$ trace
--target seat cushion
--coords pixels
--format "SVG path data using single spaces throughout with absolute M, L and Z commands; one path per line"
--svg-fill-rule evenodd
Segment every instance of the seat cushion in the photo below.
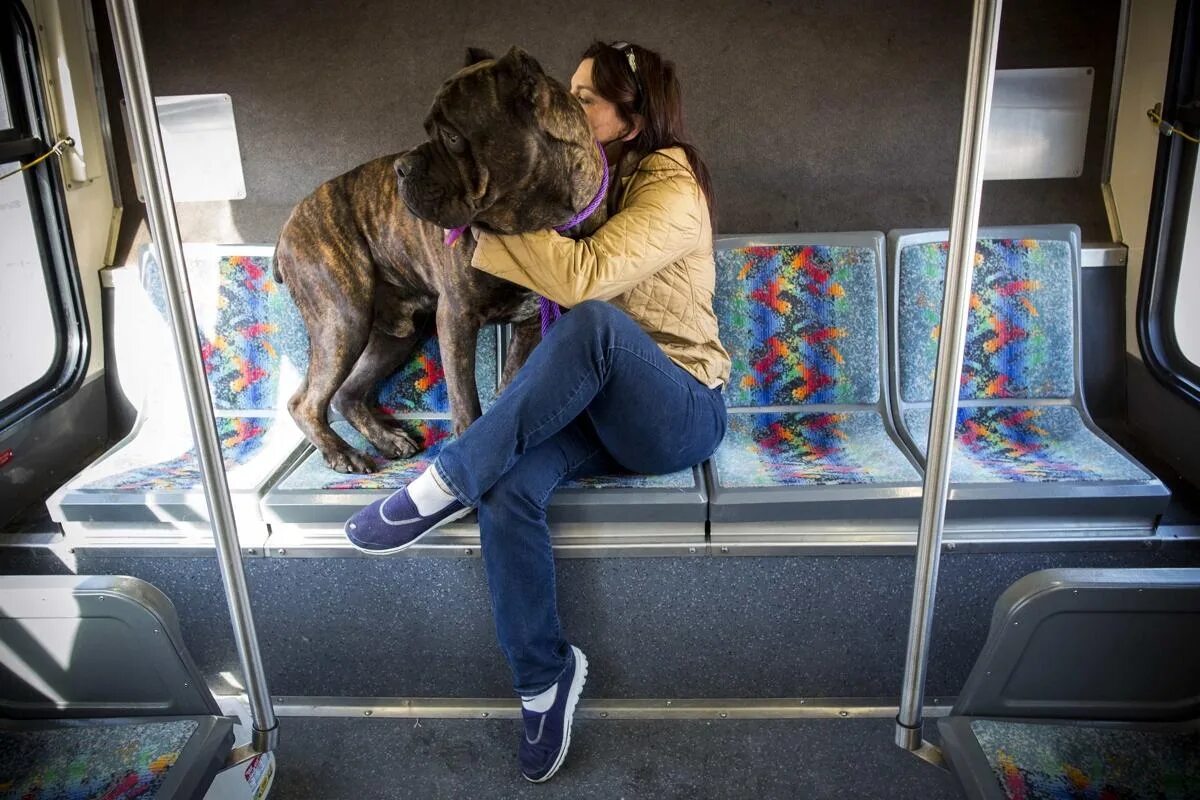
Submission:
M 1061 240 L 979 239 L 977 246 L 963 363 L 962 399 L 1014 398 L 1069 398 L 1074 392 L 1074 270 L 1070 242 Z M 946 241 L 900 246 L 898 324 L 900 396 L 905 403 L 929 402 L 932 396 L 948 250 Z
M 127 798 L 156 796 L 184 748 L 199 726 L 196 720 L 183 719 L 133 724 L 79 726 L 26 731 L 0 731 L 0 797 L 36 800 L 68 800 L 72 798 Z
M 200 470 L 194 449 L 184 437 L 173 436 L 174 442 L 165 441 L 155 429 L 142 429 L 131 443 L 88 471 L 94 477 L 77 487 L 82 492 L 124 492 L 134 494 L 159 491 L 186 491 L 200 488 Z M 294 429 L 286 436 L 277 431 L 273 438 L 273 428 L 292 428 L 290 421 L 279 427 L 273 417 L 229 417 L 223 416 L 215 419 L 231 488 L 243 488 L 238 479 L 239 471 L 272 449 L 280 460 L 295 448 L 297 441 Z M 280 446 L 272 448 L 272 443 L 285 438 Z M 173 450 L 175 455 L 165 455 Z
M 380 468 L 378 472 L 364 475 L 352 475 L 336 472 L 327 466 L 319 452 L 311 452 L 302 463 L 282 480 L 276 488 L 285 491 L 311 490 L 316 491 L 341 490 L 350 491 L 363 490 L 398 489 L 415 479 L 435 460 L 442 447 L 452 438 L 450 421 L 443 419 L 406 419 L 396 421 L 425 448 L 412 458 L 393 460 L 385 459 L 346 421 L 333 422 L 333 430 L 351 445 L 368 453 Z M 667 475 L 655 476 L 631 474 L 596 476 L 563 482 L 561 489 L 644 488 L 690 488 L 696 484 L 691 468 Z
M 444 419 L 405 419 L 394 421 L 424 448 L 411 458 L 389 460 L 382 456 L 348 421 L 340 420 L 332 423 L 333 430 L 351 446 L 368 454 L 378 466 L 378 472 L 366 474 L 349 474 L 336 471 L 327 466 L 320 452 L 314 450 L 307 455 L 303 462 L 274 487 L 284 491 L 323 491 L 336 490 L 347 491 L 394 490 L 402 487 L 416 478 L 433 462 L 441 448 L 451 437 L 451 421 Z
M 1200 784 L 1200 730 L 1143 730 L 1069 724 L 1011 722 L 1002 720 L 976 719 L 970 726 L 1005 797 L 1013 799 L 1034 800 L 1075 797 L 1116 798 L 1193 798 Z
M 717 289 L 714 300 L 722 342 L 732 357 L 731 377 L 726 392 L 726 404 L 733 407 L 828 403 L 873 404 L 879 399 L 879 265 L 874 248 L 865 246 L 778 245 L 721 250 L 717 252 Z
M 956 483 L 1107 481 L 1151 482 L 1155 479 L 1088 429 L 1075 408 L 1070 406 L 1006 406 L 959 408 L 951 463 L 951 480 Z M 930 414 L 926 407 L 905 411 L 905 422 L 922 453 L 927 443 Z
M 600 490 L 608 488 L 635 489 L 690 489 L 696 485 L 696 479 L 692 468 L 688 468 L 676 472 L 663 475 L 648 475 L 633 473 L 624 473 L 565 480 L 559 485 L 558 489 L 591 489 Z
M 813 485 L 908 483 L 919 482 L 920 475 L 886 430 L 880 415 L 871 409 L 839 412 L 802 413 L 798 412 L 730 413 L 726 436 L 713 457 L 717 484 L 723 488 Z

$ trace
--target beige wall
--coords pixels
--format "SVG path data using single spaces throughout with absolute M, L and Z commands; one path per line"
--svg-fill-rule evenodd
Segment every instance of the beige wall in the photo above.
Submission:
M 1136 333 L 1136 308 L 1155 163 L 1159 139 L 1157 129 L 1147 118 L 1146 111 L 1162 100 L 1169 58 L 1175 1 L 1171 0 L 1133 0 L 1131 4 L 1127 53 L 1115 137 L 1111 184 L 1123 241 L 1129 248 L 1126 295 L 1126 349 L 1132 354 L 1139 355 Z

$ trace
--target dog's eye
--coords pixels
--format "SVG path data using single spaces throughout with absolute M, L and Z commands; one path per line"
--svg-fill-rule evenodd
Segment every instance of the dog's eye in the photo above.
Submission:
M 464 148 L 464 142 L 461 136 L 455 132 L 443 128 L 442 133 L 443 140 L 447 147 L 453 152 L 457 154 L 462 152 Z

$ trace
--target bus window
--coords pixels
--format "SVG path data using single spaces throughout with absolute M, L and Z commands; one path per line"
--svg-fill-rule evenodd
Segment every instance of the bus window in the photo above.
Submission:
M 11 115 L 8 108 L 7 94 L 4 85 L 4 81 L 0 79 L 0 132 L 11 128 Z
M 1200 181 L 1193 177 L 1189 213 L 1184 236 L 1184 244 L 1175 296 L 1174 327 L 1176 340 L 1181 354 L 1195 371 L 1200 372 L 1200 316 L 1196 312 L 1196 304 L 1200 299 Z
M 1138 334 L 1144 362 L 1158 380 L 1179 395 L 1200 406 L 1200 321 L 1195 310 L 1200 298 L 1200 187 L 1197 178 L 1197 150 L 1200 146 L 1200 66 L 1196 57 L 1200 34 L 1200 4 L 1181 2 L 1177 6 L 1171 52 L 1163 101 L 1147 113 L 1160 132 L 1145 258 L 1138 304 Z
M 87 358 L 86 321 L 66 216 L 63 182 L 55 150 L 67 145 L 65 141 L 56 142 L 50 126 L 41 87 L 42 80 L 33 27 L 20 2 L 0 6 L 0 431 L 63 398 L 81 380 Z
M 39 249 L 30 198 L 24 175 L 17 174 L 0 181 L 0 241 L 4 242 L 0 257 L 0 273 L 4 287 L 0 295 L 0 341 L 7 343 L 0 351 L 0 409 L 4 409 L 15 397 L 42 382 L 52 370 L 60 343 L 53 317 L 47 275 Z M 0 175 L 11 173 L 21 165 L 14 163 L 0 164 Z

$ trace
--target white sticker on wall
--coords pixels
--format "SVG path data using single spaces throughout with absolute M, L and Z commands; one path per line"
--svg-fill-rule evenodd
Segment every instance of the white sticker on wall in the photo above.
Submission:
M 160 96 L 155 98 L 173 195 L 176 202 L 245 199 L 246 191 L 232 102 L 228 94 Z M 139 199 L 144 200 L 140 165 L 134 163 L 134 173 Z M 132 145 L 130 149 L 136 163 L 137 156 Z
M 1056 178 L 1078 177 L 1082 174 L 1095 71 L 1089 67 L 1067 68 L 996 70 L 986 149 L 984 180 Z

